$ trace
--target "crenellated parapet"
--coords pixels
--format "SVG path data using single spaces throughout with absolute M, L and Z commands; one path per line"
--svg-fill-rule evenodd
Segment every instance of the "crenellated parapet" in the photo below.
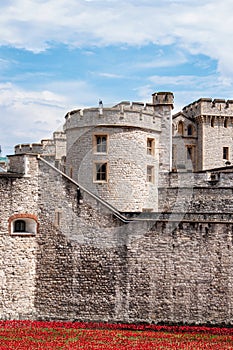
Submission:
M 191 118 L 195 118 L 202 115 L 213 116 L 220 116 L 233 117 L 233 100 L 217 99 L 206 98 L 202 98 L 184 107 L 182 111 L 187 117 Z
M 32 153 L 37 154 L 41 154 L 43 151 L 43 147 L 42 143 L 36 143 L 28 144 L 30 143 L 27 143 L 23 144 L 19 144 L 14 147 L 15 153 L 16 154 Z
M 172 107 L 173 109 L 174 100 L 174 96 L 172 92 L 157 92 L 153 94 L 152 93 L 153 104 L 156 106 L 164 105 L 162 106 L 168 105 Z
M 54 155 L 55 153 L 55 148 L 54 141 L 49 139 L 47 140 L 41 140 L 41 142 L 39 143 L 30 143 L 32 144 L 27 143 L 23 144 L 19 144 L 15 146 L 15 154 L 24 154 L 24 153 L 41 154 Z
M 51 139 L 44 139 L 37 143 L 31 143 L 19 144 L 15 146 L 15 153 L 16 155 L 21 154 L 38 154 L 43 155 L 50 158 L 50 159 L 55 161 L 60 161 L 66 154 L 66 134 L 62 131 L 57 131 L 53 133 L 53 138 Z
M 109 108 L 94 108 L 80 109 L 70 112 L 66 114 L 65 119 L 64 132 L 68 129 L 84 127 L 95 127 L 104 125 L 107 126 L 129 126 L 148 129 L 156 130 L 160 130 L 161 118 L 155 110 L 155 105 L 150 103 L 132 102 L 124 101 L 114 106 Z

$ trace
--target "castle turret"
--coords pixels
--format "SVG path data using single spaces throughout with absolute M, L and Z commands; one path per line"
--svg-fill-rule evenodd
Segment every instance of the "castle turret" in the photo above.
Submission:
M 161 131 L 159 141 L 159 171 L 162 172 L 171 171 L 172 167 L 172 111 L 173 107 L 174 99 L 173 93 L 169 92 L 157 92 L 152 95 L 152 101 L 155 109 L 155 113 L 161 117 Z
M 67 174 L 72 177 L 79 183 L 110 203 L 120 211 L 125 212 L 158 211 L 158 191 L 159 171 L 169 171 L 170 167 L 171 127 L 171 110 L 173 106 L 173 96 L 170 92 L 153 94 L 153 103 L 132 102 L 124 101 L 110 108 L 101 107 L 101 112 L 99 107 L 73 111 L 67 114 L 64 129 L 67 136 L 67 155 L 66 160 Z
M 233 158 L 232 134 L 233 126 L 233 100 L 202 98 L 184 107 L 182 111 L 173 116 L 174 132 L 174 141 L 178 135 L 183 140 L 183 155 L 181 151 L 177 152 L 177 163 L 187 163 L 187 158 L 191 158 L 193 165 L 193 169 L 198 171 L 223 167 L 233 164 Z

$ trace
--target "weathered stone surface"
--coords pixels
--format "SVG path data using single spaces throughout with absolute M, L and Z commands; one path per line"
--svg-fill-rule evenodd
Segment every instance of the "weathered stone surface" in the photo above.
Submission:
M 2 199 L 5 209 L 1 209 L 1 237 L 0 241 L 1 285 L 0 318 L 76 319 L 97 321 L 158 322 L 208 323 L 217 324 L 222 323 L 233 324 L 233 283 L 232 279 L 233 259 L 233 233 L 232 214 L 219 212 L 214 201 L 213 213 L 197 213 L 197 198 L 193 203 L 195 211 L 181 215 L 161 214 L 159 218 L 153 212 L 143 217 L 135 217 L 136 221 L 122 222 L 117 219 L 97 201 L 90 197 L 87 193 L 83 193 L 84 204 L 77 202 L 77 186 L 59 173 L 34 156 L 27 156 L 28 176 L 13 179 L 0 177 Z M 35 237 L 11 236 L 8 231 L 7 215 L 12 215 L 19 206 L 19 199 L 23 212 L 38 215 L 39 229 Z M 196 197 L 202 197 L 202 191 L 214 192 L 214 188 L 202 187 L 198 178 L 199 187 L 194 192 Z M 225 198 L 230 199 L 229 187 L 220 187 L 219 191 L 225 191 Z M 61 215 L 58 223 L 55 219 L 55 214 L 58 210 Z M 226 185 L 227 174 L 222 175 Z M 36 200 L 31 194 L 37 192 Z

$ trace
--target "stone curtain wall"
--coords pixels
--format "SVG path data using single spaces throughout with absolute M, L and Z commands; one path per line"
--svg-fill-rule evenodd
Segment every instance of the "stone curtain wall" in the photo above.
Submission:
M 34 301 L 35 291 L 35 274 L 36 262 L 35 260 L 37 248 L 35 236 L 11 236 L 9 230 L 9 219 L 18 214 L 25 214 L 29 213 L 37 218 L 38 178 L 38 164 L 35 156 L 17 156 L 10 160 L 12 168 L 16 171 L 24 172 L 25 168 L 27 169 L 27 175 L 16 176 L 16 174 L 0 174 L 0 198 L 1 202 L 0 209 L 0 319 L 10 319 L 31 318 L 35 317 Z
M 232 275 L 233 263 L 233 234 L 232 213 L 207 213 L 188 213 L 178 216 L 160 213 L 160 221 L 153 220 L 153 213 L 145 213 L 144 220 L 126 223 L 122 223 L 98 202 L 82 191 L 83 204 L 78 203 L 76 185 L 39 160 L 39 167 L 35 156 L 27 156 L 27 161 L 23 155 L 16 157 L 17 162 L 22 158 L 27 169 L 27 176 L 4 175 L 0 176 L 1 196 L 0 279 L 0 318 L 52 319 L 97 321 L 191 323 L 233 324 L 233 279 Z M 25 212 L 38 216 L 39 230 L 35 237 L 10 236 L 8 232 L 8 217 Z M 227 184 L 232 175 L 221 174 L 221 186 L 226 185 L 225 191 L 230 203 L 230 193 Z M 200 198 L 203 190 L 211 192 L 211 188 L 202 189 L 194 188 Z M 178 183 L 175 177 L 170 183 Z M 195 182 L 201 184 L 200 177 Z
M 159 189 L 159 211 L 178 212 L 180 211 L 185 212 L 190 211 L 188 212 L 223 213 L 232 213 L 233 208 L 232 193 L 232 186 L 233 176 L 232 167 L 224 172 L 217 171 L 206 173 L 207 172 L 199 173 L 171 173 L 161 178 L 161 186 Z M 211 181 L 211 174 L 213 174 L 216 181 Z
M 217 324 L 224 323 L 233 324 L 233 282 L 232 278 L 233 258 L 232 249 L 233 230 L 232 217 L 229 213 L 227 217 L 206 215 L 201 217 L 196 214 L 184 217 L 182 222 L 173 222 L 161 214 L 161 220 L 156 222 L 150 221 L 133 222 L 123 225 L 104 210 L 99 203 L 89 199 L 87 193 L 84 197 L 84 204 L 78 206 L 75 195 L 75 187 L 59 175 L 52 174 L 53 170 L 46 170 L 46 165 L 41 165 L 41 195 L 39 204 L 41 208 L 41 229 L 37 240 L 38 246 L 36 262 L 37 287 L 36 292 L 36 303 L 37 317 L 51 319 L 70 319 L 95 321 L 158 322 L 210 323 Z M 57 207 L 63 207 L 62 225 L 58 228 L 53 225 L 54 212 Z M 43 211 L 43 203 L 47 204 Z

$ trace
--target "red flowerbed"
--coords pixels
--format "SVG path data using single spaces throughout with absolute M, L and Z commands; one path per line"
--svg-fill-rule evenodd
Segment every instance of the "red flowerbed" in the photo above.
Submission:
M 136 350 L 163 349 L 193 349 L 198 350 L 207 349 L 216 350 L 233 349 L 233 328 L 211 328 L 207 327 L 171 326 L 141 325 L 112 324 L 102 323 L 58 322 L 22 321 L 0 321 L 0 349 L 9 350 L 18 350 L 23 349 L 32 350 L 41 349 L 45 350 L 72 349 L 81 349 L 90 350 L 94 349 L 107 350 L 115 350 L 132 349 Z

